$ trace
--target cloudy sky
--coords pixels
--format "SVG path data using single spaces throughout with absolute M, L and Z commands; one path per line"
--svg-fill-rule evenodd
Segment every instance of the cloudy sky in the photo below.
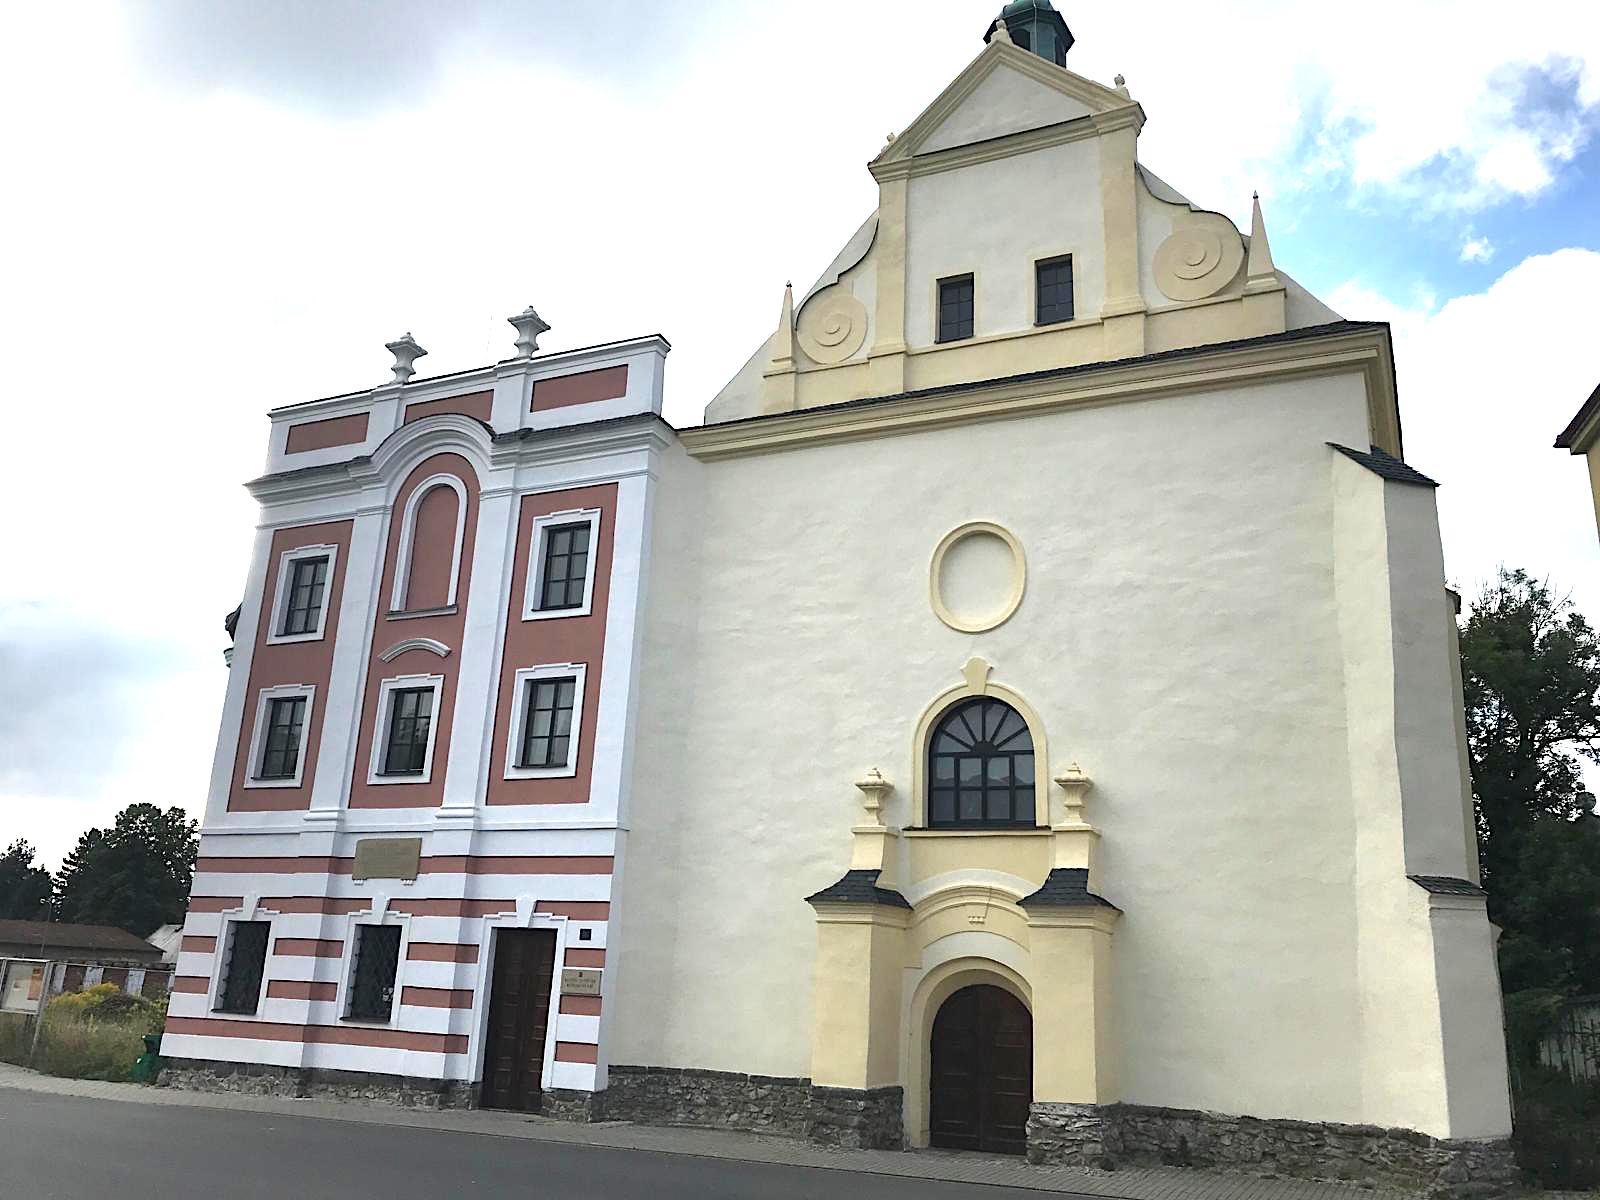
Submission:
M 139 799 L 201 809 L 224 680 L 222 616 L 238 602 L 255 513 L 241 486 L 263 463 L 267 407 L 377 384 L 387 378 L 385 342 L 410 329 L 430 351 L 424 374 L 476 366 L 510 353 L 508 315 L 533 302 L 554 327 L 543 346 L 556 350 L 658 330 L 670 339 L 667 416 L 686 425 L 773 326 L 784 279 L 812 280 L 876 203 L 864 164 L 972 58 L 998 0 L 617 0 L 601 5 L 562 0 L 189 0 L 104 4 L 12 5 L 0 54 L 0 330 L 5 468 L 0 477 L 0 841 L 27 835 L 53 867 L 84 827 Z M 1600 619 L 1600 561 L 1581 465 L 1549 445 L 1600 377 L 1600 5 L 1572 0 L 1346 2 L 1335 19 L 1291 1 L 1067 3 L 1076 71 L 1104 81 L 1121 71 L 1148 114 L 1141 159 L 1195 200 L 1246 221 L 1251 189 L 1262 191 L 1277 263 L 1348 316 L 1394 321 L 1408 459 L 1438 479 L 1451 581 L 1470 594 L 1504 561 L 1551 578 Z

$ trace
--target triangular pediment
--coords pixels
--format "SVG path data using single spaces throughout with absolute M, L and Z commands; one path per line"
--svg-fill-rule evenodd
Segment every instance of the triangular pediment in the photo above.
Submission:
M 1129 97 L 1004 42 L 995 39 L 873 162 L 875 167 L 942 150 L 1136 106 Z

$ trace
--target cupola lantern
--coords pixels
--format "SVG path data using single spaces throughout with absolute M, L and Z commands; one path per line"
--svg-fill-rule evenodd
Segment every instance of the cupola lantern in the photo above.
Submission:
M 992 38 L 1002 20 L 1011 42 L 1017 46 L 1059 66 L 1065 66 L 1066 54 L 1076 40 L 1064 20 L 1048 0 L 1010 0 L 986 31 L 985 42 Z

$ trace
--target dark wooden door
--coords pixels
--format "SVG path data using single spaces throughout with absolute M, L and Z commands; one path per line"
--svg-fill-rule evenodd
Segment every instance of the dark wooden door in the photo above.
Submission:
M 554 965 L 555 935 L 552 930 L 504 930 L 497 932 L 488 1029 L 482 1100 L 483 1106 L 533 1112 L 539 1111 L 542 1095 L 542 1078 Z
M 946 1000 L 935 1017 L 931 1038 L 930 1133 L 933 1146 L 1022 1155 L 1026 1148 L 1026 1126 L 1032 1097 L 1032 1023 L 1027 1008 L 1005 989 L 980 984 L 960 990 Z

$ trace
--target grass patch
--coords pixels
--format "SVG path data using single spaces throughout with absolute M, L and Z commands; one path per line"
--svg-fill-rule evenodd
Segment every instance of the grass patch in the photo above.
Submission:
M 62 1077 L 114 1081 L 128 1081 L 132 1067 L 144 1050 L 143 1035 L 160 1032 L 165 1020 L 166 1003 L 124 994 L 115 985 L 105 984 L 57 997 L 46 1006 L 31 1066 L 45 1073 Z M 12 1062 L 27 1063 L 32 1027 L 24 1020 L 8 1044 L 6 1030 L 0 1026 L 0 1056 Z M 16 1056 L 5 1053 L 9 1046 Z
M 31 1040 L 31 1020 L 26 1014 L 7 1012 L 0 1012 L 0 1061 L 21 1065 L 25 1063 Z

